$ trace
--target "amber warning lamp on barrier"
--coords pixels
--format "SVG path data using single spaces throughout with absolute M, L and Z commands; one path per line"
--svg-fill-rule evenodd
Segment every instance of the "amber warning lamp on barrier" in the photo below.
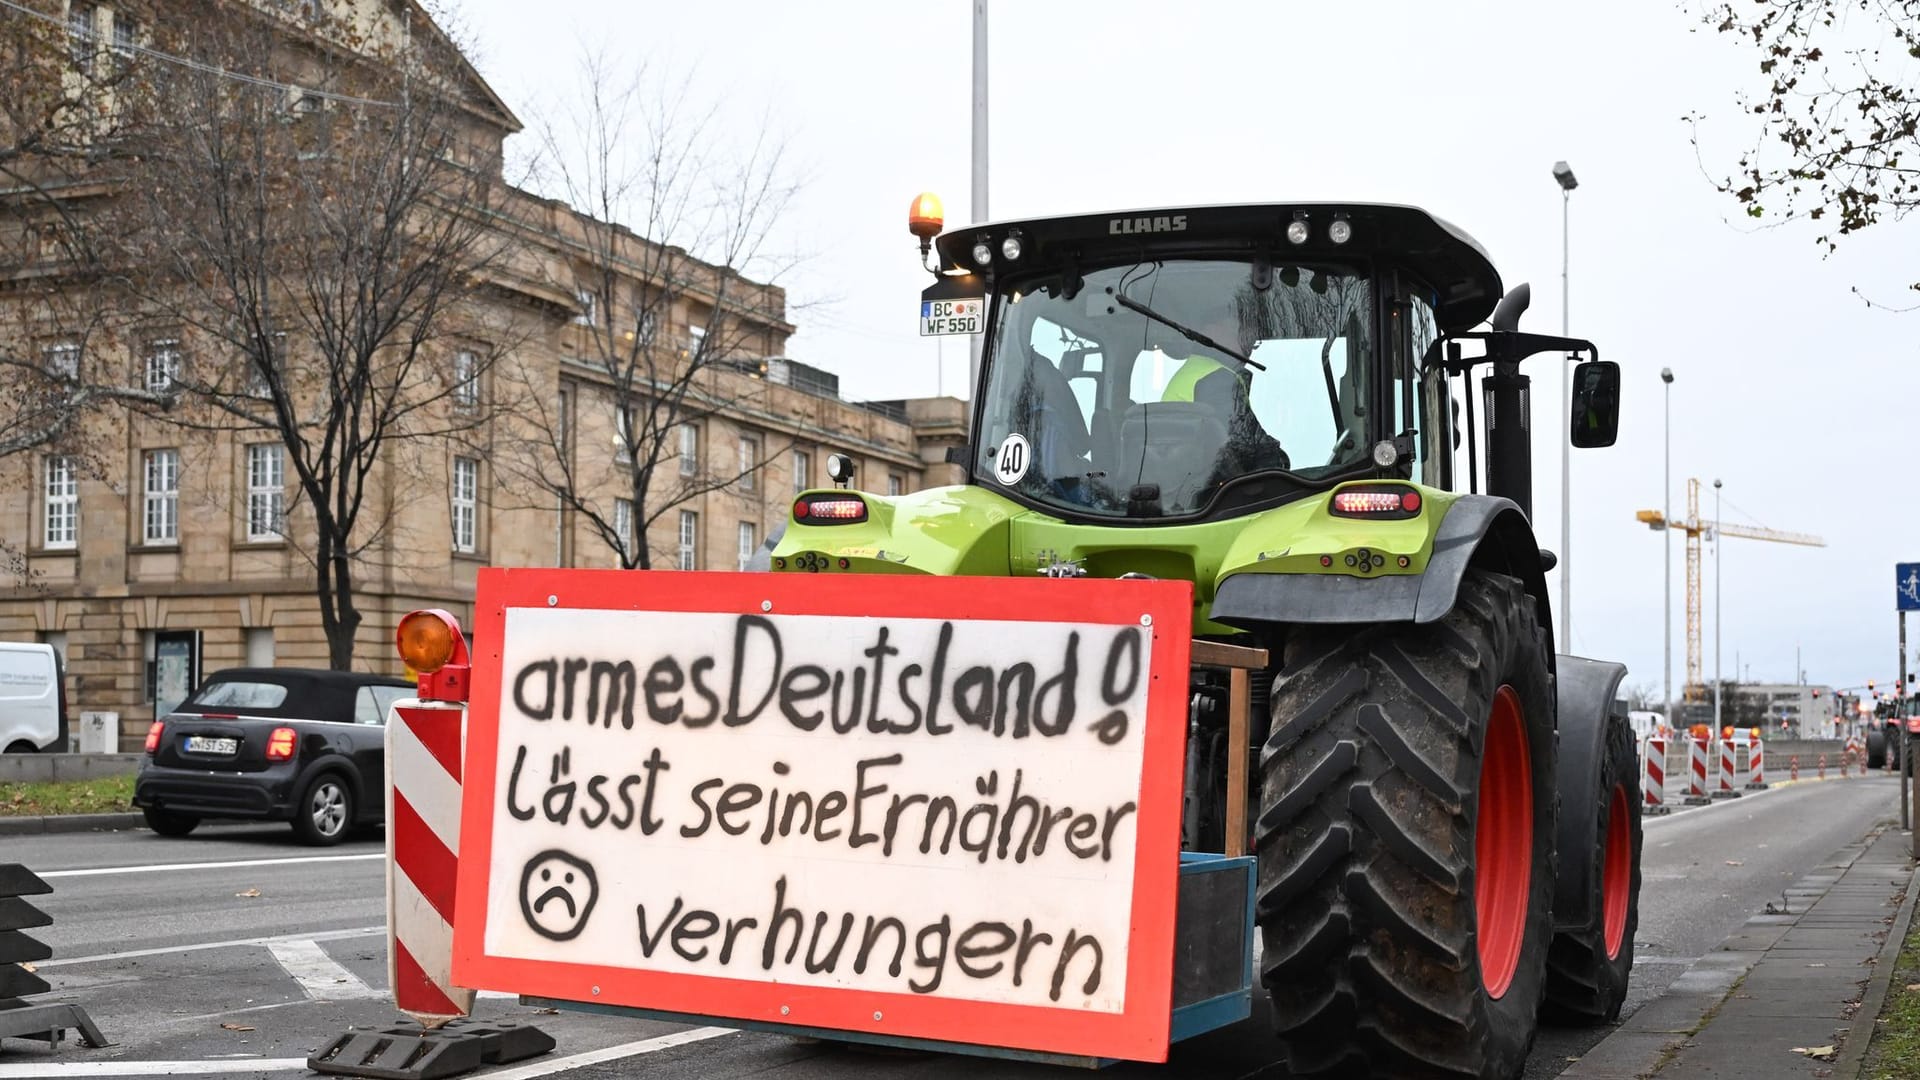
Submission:
M 470 658 L 468 648 L 454 616 L 440 608 L 412 611 L 400 621 L 396 633 L 396 643 L 400 656 L 409 669 L 418 674 L 418 699 L 426 701 L 466 702 L 470 681 Z

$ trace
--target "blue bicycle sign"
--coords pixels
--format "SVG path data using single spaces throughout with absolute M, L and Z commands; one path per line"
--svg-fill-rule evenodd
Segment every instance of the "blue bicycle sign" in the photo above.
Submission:
M 1920 563 L 1896 564 L 1897 611 L 1920 611 Z

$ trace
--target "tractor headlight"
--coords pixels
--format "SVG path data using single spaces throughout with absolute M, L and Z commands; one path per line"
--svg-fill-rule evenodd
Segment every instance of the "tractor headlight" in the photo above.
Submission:
M 1329 225 L 1328 237 L 1335 244 L 1344 244 L 1351 238 L 1352 230 L 1350 222 L 1344 219 L 1336 219 Z
M 1022 253 L 1022 242 L 1018 235 L 1010 235 L 1002 241 L 1001 252 L 1005 259 L 1012 261 L 1018 260 Z
M 993 256 L 993 250 L 988 240 L 982 239 L 975 243 L 972 250 L 974 261 L 977 266 L 985 267 L 991 264 Z
M 1296 219 L 1287 226 L 1286 237 L 1289 242 L 1296 245 L 1303 244 L 1309 239 L 1310 231 L 1307 222 L 1303 219 Z

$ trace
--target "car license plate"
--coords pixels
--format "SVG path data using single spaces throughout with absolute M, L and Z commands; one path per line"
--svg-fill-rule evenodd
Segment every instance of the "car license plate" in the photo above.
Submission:
M 232 755 L 237 752 L 238 742 L 235 738 L 196 736 L 188 736 L 185 741 L 185 748 L 187 752 L 223 755 Z
M 981 333 L 984 328 L 985 298 L 961 298 L 922 302 L 921 336 L 969 335 Z

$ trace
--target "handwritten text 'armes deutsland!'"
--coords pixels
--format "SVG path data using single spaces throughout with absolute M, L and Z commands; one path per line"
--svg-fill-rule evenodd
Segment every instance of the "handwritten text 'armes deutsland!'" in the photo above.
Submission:
M 1129 704 L 1145 676 L 1141 629 L 1121 626 L 1098 649 L 1098 657 L 1083 658 L 1082 633 L 1070 630 L 1050 668 L 1023 659 L 997 668 L 983 663 L 952 671 L 953 622 L 943 623 L 928 656 L 904 656 L 883 623 L 853 666 L 833 668 L 815 663 L 788 665 L 780 627 L 770 619 L 748 615 L 735 620 L 730 655 L 661 656 L 650 660 L 552 656 L 526 663 L 508 677 L 512 704 L 529 719 L 634 729 L 639 715 L 657 724 L 690 728 L 750 726 L 771 712 L 799 731 L 941 736 L 970 728 L 999 738 L 1056 737 L 1070 733 L 1079 714 L 1082 665 L 1088 658 L 1098 663 L 1098 715 L 1086 728 L 1105 745 L 1117 744 L 1129 735 Z

